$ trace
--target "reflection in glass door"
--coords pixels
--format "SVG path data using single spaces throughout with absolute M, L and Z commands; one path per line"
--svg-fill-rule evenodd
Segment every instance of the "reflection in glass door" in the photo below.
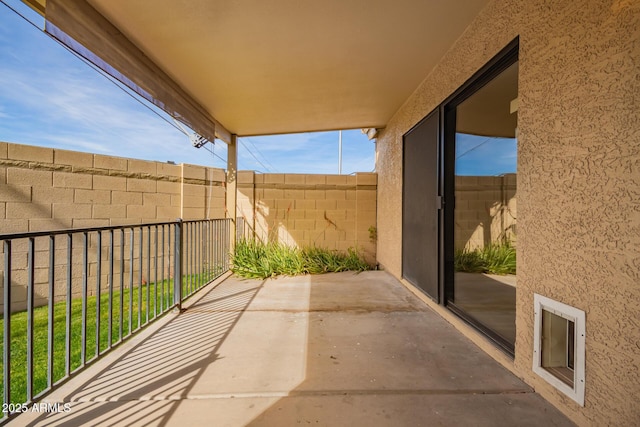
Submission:
M 509 352 L 513 352 L 515 340 L 516 250 L 517 189 L 516 184 L 517 151 L 518 63 L 514 62 L 494 77 L 455 105 L 455 109 L 448 116 L 451 121 L 455 117 L 455 130 L 454 141 L 448 140 L 447 144 L 455 143 L 454 155 L 455 159 L 448 162 L 453 168 L 455 207 L 453 211 L 453 273 L 447 294 L 448 304 L 452 309 L 485 332 Z

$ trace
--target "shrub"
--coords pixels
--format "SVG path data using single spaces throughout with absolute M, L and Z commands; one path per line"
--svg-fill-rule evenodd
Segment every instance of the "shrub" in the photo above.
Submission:
M 503 275 L 516 273 L 516 248 L 508 241 L 501 243 L 496 243 L 490 244 L 482 248 L 472 250 L 464 249 L 455 251 L 454 262 L 455 271 L 475 273 L 487 273 Z
M 454 261 L 454 265 L 455 271 L 475 273 L 481 273 L 485 272 L 484 262 L 479 251 L 478 250 L 470 251 L 466 249 L 459 249 L 455 251 Z
M 237 242 L 232 259 L 232 272 L 242 277 L 251 278 L 266 278 L 280 275 L 319 274 L 331 272 L 352 271 L 360 271 L 369 270 L 370 266 L 366 263 L 355 249 L 351 248 L 345 253 L 317 247 L 299 248 L 275 242 L 264 243 L 251 240 L 242 240 Z

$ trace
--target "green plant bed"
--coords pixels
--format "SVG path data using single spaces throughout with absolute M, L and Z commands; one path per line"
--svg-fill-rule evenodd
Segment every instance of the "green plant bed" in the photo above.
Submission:
M 355 249 L 351 248 L 344 252 L 335 251 L 323 248 L 313 247 L 299 248 L 275 242 L 264 243 L 251 240 L 242 240 L 237 243 L 233 255 L 231 271 L 236 275 L 247 278 L 258 278 L 262 279 L 279 275 L 321 274 L 330 272 L 353 271 L 365 271 L 371 268 Z
M 496 274 L 501 275 L 516 274 L 516 248 L 509 242 L 504 243 L 490 244 L 482 248 L 471 250 L 464 249 L 455 251 L 454 260 L 454 267 L 456 272 L 483 273 Z

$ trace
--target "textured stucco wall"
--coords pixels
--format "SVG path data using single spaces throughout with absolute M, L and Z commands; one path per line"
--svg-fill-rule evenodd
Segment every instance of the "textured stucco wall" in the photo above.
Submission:
M 520 36 L 518 199 L 518 253 L 517 332 L 514 367 L 517 373 L 581 425 L 640 425 L 640 405 L 636 404 L 640 389 L 640 18 L 640 2 L 633 0 L 584 1 L 495 0 L 488 5 L 391 120 L 378 139 L 378 261 L 395 276 L 401 276 L 402 135 L 437 106 L 515 37 Z M 586 384 L 585 405 L 583 409 L 532 373 L 533 319 L 533 297 L 534 291 L 586 311 Z

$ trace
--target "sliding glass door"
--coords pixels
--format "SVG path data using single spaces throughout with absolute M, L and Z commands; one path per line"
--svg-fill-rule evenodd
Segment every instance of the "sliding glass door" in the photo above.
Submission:
M 445 108 L 446 184 L 450 198 L 456 200 L 448 210 L 447 255 L 446 294 L 448 307 L 484 332 L 509 353 L 513 352 L 515 340 L 516 250 L 517 246 L 517 147 L 518 75 L 517 50 L 466 89 Z

